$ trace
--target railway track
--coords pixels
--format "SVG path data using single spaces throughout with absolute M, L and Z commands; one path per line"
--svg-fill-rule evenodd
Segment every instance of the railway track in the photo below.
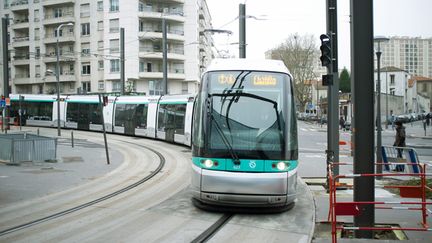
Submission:
M 192 239 L 191 243 L 199 243 L 206 242 L 214 236 L 234 215 L 235 214 L 224 214 L 213 224 L 202 233 L 193 240 Z
M 4 230 L 0 231 L 0 236 L 2 236 L 10 234 L 39 224 L 58 218 L 65 216 L 84 209 L 117 196 L 134 188 L 141 185 L 152 178 L 156 176 L 164 168 L 166 160 L 164 156 L 159 152 L 147 146 L 136 143 L 123 141 L 124 140 L 117 140 L 126 143 L 132 144 L 136 146 L 141 147 L 148 150 L 152 152 L 158 156 L 160 161 L 158 167 L 145 177 L 136 182 L 122 188 L 106 195 L 90 201 L 68 209 L 40 218 L 33 220 L 29 222 L 14 226 Z

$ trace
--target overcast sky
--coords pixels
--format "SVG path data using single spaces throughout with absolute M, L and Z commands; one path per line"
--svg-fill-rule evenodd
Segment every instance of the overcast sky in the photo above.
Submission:
M 246 41 L 247 45 L 246 58 L 264 59 L 264 52 L 278 45 L 291 34 L 298 33 L 299 35 L 310 34 L 316 36 L 316 45 L 319 45 L 319 35 L 326 32 L 326 0 L 211 0 L 207 0 L 212 18 L 213 28 L 219 28 L 233 31 L 233 35 L 218 34 L 214 35 L 216 48 L 221 51 L 227 50 L 232 55 L 238 56 L 238 38 L 239 28 L 238 23 L 239 3 L 246 3 L 246 14 L 265 20 L 246 19 Z M 432 38 L 432 0 L 374 0 L 374 35 L 395 36 L 404 36 L 428 38 Z M 339 68 L 346 66 L 350 70 L 350 53 L 349 49 L 350 41 L 349 6 L 350 0 L 338 0 L 339 61 Z

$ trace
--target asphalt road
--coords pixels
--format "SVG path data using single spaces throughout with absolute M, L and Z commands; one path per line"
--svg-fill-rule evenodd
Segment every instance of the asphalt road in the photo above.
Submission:
M 326 177 L 326 156 L 325 151 L 327 148 L 327 127 L 303 121 L 298 121 L 299 157 L 300 162 L 299 171 L 299 175 L 303 177 Z M 408 146 L 414 147 L 421 162 L 432 162 L 432 126 L 427 128 L 427 138 L 424 137 L 424 132 L 422 123 L 419 121 L 412 124 L 405 124 L 407 136 L 406 142 Z M 396 132 L 390 126 L 389 129 L 382 131 L 382 146 L 392 146 Z M 349 145 L 342 145 L 340 148 L 340 162 L 352 162 L 352 159 Z M 340 134 L 340 140 L 342 141 L 351 142 L 351 132 L 339 130 Z M 348 167 L 345 171 L 352 171 Z

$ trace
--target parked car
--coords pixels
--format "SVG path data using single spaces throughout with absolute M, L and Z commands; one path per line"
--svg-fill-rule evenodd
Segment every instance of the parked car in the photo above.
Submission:
M 407 114 L 403 114 L 395 116 L 395 122 L 399 121 L 403 123 L 406 123 L 410 121 L 410 116 Z

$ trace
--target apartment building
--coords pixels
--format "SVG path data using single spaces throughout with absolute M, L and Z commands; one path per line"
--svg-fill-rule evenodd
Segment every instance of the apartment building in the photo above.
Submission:
M 162 18 L 167 22 L 167 62 L 168 94 L 193 93 L 198 91 L 199 79 L 203 69 L 213 57 L 211 50 L 213 45 L 212 36 L 203 30 L 211 28 L 211 18 L 205 0 L 49 0 L 4 0 L 1 15 L 10 18 L 9 32 L 10 40 L 9 48 L 11 59 L 10 64 L 12 93 L 56 93 L 57 42 L 59 47 L 60 79 L 60 93 L 67 94 L 103 92 L 120 92 L 122 85 L 120 81 L 120 29 L 124 28 L 125 46 L 125 91 L 156 95 L 162 93 L 163 64 L 162 41 Z
M 389 41 L 385 42 L 380 42 L 380 46 L 382 53 L 381 62 L 381 66 L 393 66 L 407 71 L 411 74 L 416 75 L 427 77 L 432 77 L 432 38 L 428 38 L 398 37 L 391 37 Z

